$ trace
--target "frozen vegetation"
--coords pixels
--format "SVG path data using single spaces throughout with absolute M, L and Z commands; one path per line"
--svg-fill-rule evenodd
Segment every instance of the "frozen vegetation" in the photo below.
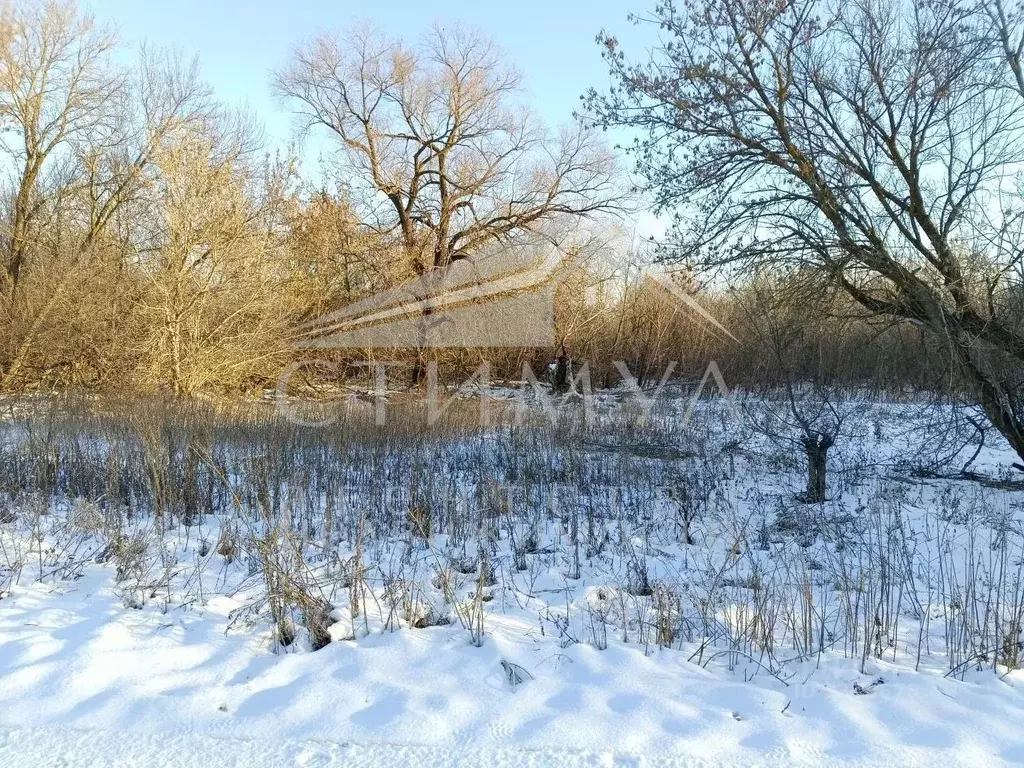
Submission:
M 1024 673 L 1019 671 L 1024 607 L 1024 491 L 1010 450 L 953 406 L 847 398 L 812 415 L 833 432 L 825 502 L 809 503 L 800 422 L 813 403 L 739 396 L 735 410 L 718 398 L 701 402 L 687 420 L 688 398 L 669 392 L 645 410 L 627 392 L 599 395 L 589 409 L 568 401 L 555 418 L 508 392 L 479 427 L 477 400 L 459 401 L 431 428 L 418 404 L 391 402 L 384 426 L 374 425 L 374 405 L 356 397 L 336 408 L 332 427 L 299 426 L 278 417 L 273 407 L 27 400 L 8 408 L 0 461 L 0 763 L 34 765 L 639 765 L 1012 764 L 1024 761 Z

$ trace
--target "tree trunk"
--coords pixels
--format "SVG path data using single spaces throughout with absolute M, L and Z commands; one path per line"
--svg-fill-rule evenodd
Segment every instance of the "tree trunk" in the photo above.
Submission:
M 818 503 L 826 500 L 827 482 L 827 453 L 833 442 L 829 436 L 816 436 L 805 436 L 803 443 L 806 453 L 808 474 L 806 491 L 802 500 L 808 503 Z
M 682 540 L 685 545 L 692 545 L 694 542 L 690 531 L 691 519 L 688 515 L 684 515 L 682 522 Z
M 959 361 L 967 376 L 974 385 L 980 405 L 995 429 L 1004 437 L 1023 463 L 1024 461 L 1024 427 L 1018 414 L 1010 403 L 1010 399 L 1001 383 L 993 377 L 986 374 L 971 358 L 969 350 L 965 345 L 959 345 L 957 349 Z
M 409 381 L 409 388 L 414 389 L 421 388 L 426 380 L 426 361 L 422 349 L 416 350 L 416 358 L 413 362 L 410 372 Z
M 169 331 L 171 338 L 171 384 L 172 390 L 176 396 L 182 394 L 183 387 L 182 374 L 181 324 L 180 317 L 174 317 L 171 321 Z
M 553 384 L 553 388 L 557 391 L 564 392 L 569 389 L 569 359 L 563 348 L 558 357 L 555 369 Z

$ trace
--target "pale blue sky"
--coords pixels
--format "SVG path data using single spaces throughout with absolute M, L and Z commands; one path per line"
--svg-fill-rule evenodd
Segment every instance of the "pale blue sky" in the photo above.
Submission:
M 270 141 L 285 142 L 290 134 L 290 118 L 275 102 L 269 90 L 270 71 L 286 60 L 294 44 L 321 31 L 337 31 L 364 20 L 393 35 L 412 41 L 435 23 L 464 23 L 490 35 L 525 76 L 525 87 L 535 110 L 552 128 L 569 120 L 581 94 L 589 86 L 607 83 L 607 73 L 594 37 L 603 27 L 626 39 L 637 34 L 626 18 L 629 11 L 647 11 L 654 0 L 460 0 L 435 4 L 405 0 L 293 0 L 289 2 L 226 0 L 82 0 L 100 21 L 115 24 L 127 45 L 147 42 L 179 49 L 188 57 L 198 54 L 205 77 L 223 101 L 235 104 L 247 103 L 265 122 Z

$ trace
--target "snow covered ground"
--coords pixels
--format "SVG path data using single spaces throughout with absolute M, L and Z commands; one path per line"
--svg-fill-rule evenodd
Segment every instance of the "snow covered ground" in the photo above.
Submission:
M 870 681 L 836 658 L 809 665 L 789 687 L 763 682 L 744 683 L 736 674 L 699 668 L 678 651 L 644 651 L 616 644 L 601 652 L 583 643 L 564 648 L 531 635 L 527 627 L 495 619 L 483 647 L 472 647 L 458 626 L 374 634 L 356 641 L 336 642 L 315 653 L 272 654 L 260 637 L 224 635 L 226 601 L 213 599 L 204 611 L 126 611 L 110 589 L 111 574 L 98 567 L 72 585 L 36 585 L 17 589 L 0 610 L 0 714 L 0 762 L 6 765 L 470 765 L 818 765 L 825 764 L 896 765 L 1024 763 L 1024 675 L 979 675 L 963 681 L 944 679 L 936 669 L 914 673 L 903 665 L 875 662 L 870 676 L 886 679 L 868 695 L 855 695 L 853 683 Z M 512 691 L 503 674 L 500 659 L 514 660 L 533 672 L 535 679 Z
M 157 530 L 151 514 L 119 517 L 127 541 L 145 540 L 152 557 L 138 559 L 130 574 L 110 551 L 109 507 L 80 501 L 14 497 L 0 530 L 0 765 L 495 766 L 1024 765 L 1024 673 L 1002 664 L 1014 653 L 1009 646 L 979 655 L 956 632 L 1021 636 L 1012 619 L 1022 551 L 1019 541 L 1021 490 L 958 480 L 911 477 L 890 459 L 908 451 L 907 406 L 857 408 L 861 427 L 834 455 L 834 498 L 820 506 L 792 501 L 801 481 L 800 465 L 749 431 L 691 530 L 695 543 L 683 545 L 672 496 L 618 497 L 619 517 L 569 519 L 566 508 L 592 508 L 600 486 L 663 488 L 647 474 L 681 462 L 689 432 L 655 431 L 660 457 L 633 445 L 628 465 L 607 445 L 626 438 L 624 425 L 587 438 L 585 494 L 538 502 L 544 515 L 511 513 L 484 536 L 495 573 L 485 585 L 475 559 L 480 542 L 437 517 L 427 540 L 366 523 L 354 537 L 340 512 L 323 548 L 319 528 L 304 541 L 301 566 L 333 606 L 330 644 L 314 652 L 298 617 L 296 641 L 283 648 L 274 639 L 252 527 L 238 534 L 237 555 L 218 552 L 223 530 L 238 530 L 245 513 L 227 508 Z M 1010 475 L 1011 454 L 989 437 L 971 468 L 993 478 Z M 860 579 L 866 623 L 849 627 L 837 573 Z M 716 452 L 737 437 L 716 414 L 699 425 Z M 867 582 L 862 574 L 900 550 L 907 560 L 886 563 L 900 578 Z M 364 611 L 352 616 L 353 573 L 362 574 Z M 999 616 L 971 622 L 961 616 L 965 602 Z M 573 530 L 597 527 L 580 536 L 580 572 L 574 573 Z M 768 616 L 775 640 L 757 642 Z M 499 436 L 481 454 L 503 453 Z M 522 682 L 513 684 L 507 669 L 521 670 Z M 651 588 L 637 588 L 637 567 Z M 792 516 L 814 513 L 793 529 Z

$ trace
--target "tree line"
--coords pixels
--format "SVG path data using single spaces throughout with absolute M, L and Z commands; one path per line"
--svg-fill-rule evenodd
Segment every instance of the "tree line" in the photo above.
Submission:
M 0 387 L 8 391 L 77 387 L 247 394 L 272 385 L 286 366 L 307 353 L 295 349 L 296 327 L 376 293 L 492 249 L 539 241 L 582 258 L 557 289 L 554 348 L 406 352 L 414 384 L 428 355 L 454 377 L 487 356 L 497 378 L 516 379 L 526 361 L 536 370 L 555 358 L 587 360 L 597 386 L 617 384 L 615 361 L 624 361 L 642 383 L 657 383 L 673 363 L 673 375 L 696 378 L 715 359 L 732 385 L 753 388 L 798 380 L 890 389 L 910 387 L 949 392 L 976 401 L 1019 453 L 1024 450 L 1024 402 L 1021 397 L 1024 228 L 1019 170 L 1024 155 L 1021 9 L 999 0 L 821 0 L 660 2 L 638 21 L 660 28 L 663 44 L 633 61 L 610 33 L 599 37 L 612 85 L 589 91 L 573 124 L 553 131 L 523 106 L 521 77 L 484 35 L 437 27 L 411 45 L 363 27 L 302 42 L 273 75 L 272 87 L 302 135 L 318 134 L 332 153 L 314 182 L 291 148 L 268 148 L 257 119 L 219 103 L 193 61 L 143 47 L 130 64 L 116 33 L 68 1 L 5 4 L 0 15 L 0 119 L 4 176 L 0 205 Z M 664 244 L 637 243 L 628 222 L 648 199 L 675 222 Z M 672 278 L 729 331 L 724 333 L 678 302 L 641 268 L 655 260 L 677 269 Z M 304 367 L 309 382 L 367 375 L 357 364 L 379 352 L 323 352 L 324 368 Z M 602 127 L 626 137 L 624 153 L 610 147 Z

